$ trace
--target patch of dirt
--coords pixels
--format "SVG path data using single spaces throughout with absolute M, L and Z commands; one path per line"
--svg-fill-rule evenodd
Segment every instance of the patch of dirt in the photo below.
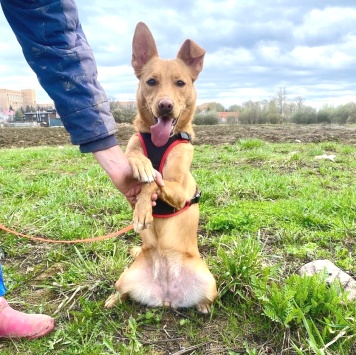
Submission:
M 196 139 L 194 140 L 194 144 L 199 145 L 233 144 L 240 139 L 257 138 L 269 142 L 300 142 L 304 143 L 317 142 L 341 142 L 351 144 L 356 144 L 356 125 L 298 125 L 286 124 L 284 125 L 228 125 L 206 126 L 195 126 Z M 68 133 L 62 128 L 12 128 L 6 127 L 0 129 L 0 148 L 23 147 L 46 146 L 56 146 L 70 144 L 70 138 Z M 128 140 L 134 132 L 133 126 L 126 124 L 120 124 L 116 135 L 119 140 L 121 146 L 126 146 Z

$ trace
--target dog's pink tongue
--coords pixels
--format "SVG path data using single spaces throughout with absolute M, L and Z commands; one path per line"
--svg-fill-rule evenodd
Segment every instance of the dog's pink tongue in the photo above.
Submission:
M 172 124 L 173 118 L 167 117 L 161 117 L 163 118 L 158 118 L 158 123 L 150 127 L 151 133 L 151 139 L 154 145 L 158 147 L 164 146 L 167 142 L 169 139 L 171 132 L 172 128 Z

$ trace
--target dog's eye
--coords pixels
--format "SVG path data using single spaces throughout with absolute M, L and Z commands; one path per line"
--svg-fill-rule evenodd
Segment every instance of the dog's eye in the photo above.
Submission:
M 156 85 L 156 80 L 152 78 L 148 80 L 147 83 L 149 86 L 153 86 Z
M 181 87 L 185 86 L 185 82 L 181 80 L 178 80 L 176 84 L 177 84 L 177 86 Z

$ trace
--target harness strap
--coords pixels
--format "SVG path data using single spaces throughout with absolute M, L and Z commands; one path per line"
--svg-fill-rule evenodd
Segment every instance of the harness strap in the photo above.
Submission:
M 196 193 L 193 198 L 189 201 L 187 201 L 185 205 L 182 209 L 177 211 L 177 210 L 170 206 L 172 208 L 173 212 L 168 214 L 158 214 L 154 213 L 151 215 L 155 218 L 167 218 L 178 215 L 188 209 L 191 205 L 196 204 L 198 203 L 201 197 L 202 192 L 198 190 L 198 186 L 196 192 Z
M 181 132 L 169 138 L 168 142 L 164 146 L 160 147 L 155 147 L 151 140 L 151 134 L 147 133 L 139 132 L 138 137 L 140 140 L 145 156 L 149 158 L 154 168 L 160 172 L 163 177 L 163 170 L 167 157 L 173 148 L 177 145 L 181 143 L 189 143 L 191 139 L 190 134 L 183 132 Z M 183 212 L 187 209 L 193 204 L 198 203 L 201 195 L 197 186 L 196 192 L 192 199 L 186 202 L 185 206 L 181 210 L 177 210 L 163 201 L 159 199 L 156 202 L 156 206 L 153 207 L 153 217 L 158 218 L 166 218 L 171 217 Z

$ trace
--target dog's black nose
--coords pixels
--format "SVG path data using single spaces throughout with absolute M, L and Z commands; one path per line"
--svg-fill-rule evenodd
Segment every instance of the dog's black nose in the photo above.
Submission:
M 169 99 L 163 99 L 158 102 L 158 109 L 163 113 L 168 113 L 172 111 L 174 106 L 173 102 Z

